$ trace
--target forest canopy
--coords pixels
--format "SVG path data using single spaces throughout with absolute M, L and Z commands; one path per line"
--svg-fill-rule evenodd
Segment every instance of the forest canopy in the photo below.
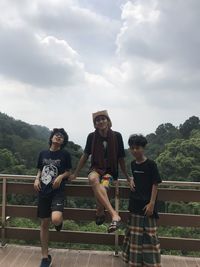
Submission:
M 200 121 L 198 117 L 192 116 L 177 127 L 170 123 L 165 123 L 158 126 L 154 133 L 150 133 L 146 137 L 148 141 L 148 145 L 146 151 L 147 156 L 157 161 L 163 180 L 171 180 L 200 181 Z M 44 149 L 48 148 L 48 140 L 50 131 L 47 127 L 36 125 L 31 125 L 22 121 L 14 119 L 3 113 L 0 113 L 0 173 L 15 174 L 30 174 L 35 175 L 36 171 L 36 163 L 39 152 Z M 82 152 L 82 147 L 71 141 L 68 144 L 66 149 L 71 153 L 73 166 L 74 168 Z M 132 157 L 127 149 L 126 154 L 127 154 L 126 161 L 128 167 L 133 158 Z M 79 175 L 86 176 L 87 174 L 87 165 Z

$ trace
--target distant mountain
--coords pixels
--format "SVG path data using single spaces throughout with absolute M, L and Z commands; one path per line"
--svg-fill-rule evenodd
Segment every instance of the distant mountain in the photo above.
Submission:
M 20 137 L 20 138 L 27 139 L 34 138 L 43 140 L 47 138 L 50 132 L 50 131 L 47 127 L 36 125 L 31 125 L 27 123 L 20 120 L 16 120 L 13 118 L 5 114 L 0 112 L 0 134 L 3 135 L 16 135 Z
M 48 148 L 48 141 L 50 133 L 50 130 L 46 127 L 38 125 L 31 125 L 27 123 L 20 120 L 16 120 L 13 118 L 5 114 L 0 112 L 0 172 L 6 173 L 27 174 L 35 174 L 36 170 L 35 168 L 39 152 L 44 149 Z M 70 141 L 66 148 L 71 154 L 73 165 L 75 166 L 82 153 L 82 150 L 80 146 Z M 83 175 L 87 172 L 84 169 L 81 174 Z
M 155 132 L 147 135 L 148 145 L 146 149 L 146 155 L 151 158 L 157 161 L 161 175 L 166 180 L 177 180 L 200 181 L 200 121 L 198 117 L 192 116 L 178 127 L 176 127 L 170 123 L 165 123 L 158 126 Z M 16 120 L 3 113 L 0 113 L 0 173 L 27 174 L 36 174 L 36 164 L 39 152 L 44 149 L 48 148 L 48 142 L 50 131 L 47 127 L 36 125 L 31 125 L 20 120 Z M 75 167 L 82 153 L 82 148 L 78 145 L 70 141 L 66 148 L 71 153 L 73 167 Z M 128 149 L 127 151 L 126 163 L 130 174 L 130 163 L 133 159 Z M 87 176 L 88 167 L 89 163 L 83 168 L 80 174 L 82 176 Z M 120 177 L 123 177 L 121 173 L 120 171 Z

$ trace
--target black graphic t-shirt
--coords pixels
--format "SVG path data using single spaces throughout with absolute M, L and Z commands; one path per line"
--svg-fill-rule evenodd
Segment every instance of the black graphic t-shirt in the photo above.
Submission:
M 135 186 L 135 191 L 131 191 L 130 195 L 129 204 L 129 210 L 134 213 L 142 215 L 144 215 L 144 213 L 143 209 L 149 202 L 151 198 L 152 188 L 153 184 L 158 184 L 162 182 L 156 163 L 153 160 L 147 159 L 144 162 L 139 164 L 134 161 L 131 164 L 132 173 L 134 178 Z M 157 209 L 157 203 L 155 203 L 154 212 L 153 216 L 158 218 Z
M 48 194 L 52 192 L 55 192 L 64 191 L 65 185 L 65 179 L 63 179 L 58 189 L 53 189 L 52 186 L 53 182 L 58 175 L 62 174 L 66 171 L 68 171 L 72 168 L 70 155 L 66 150 L 62 150 L 54 151 L 46 150 L 41 152 L 40 152 L 38 160 L 37 168 L 42 171 L 41 172 L 41 189 L 40 194 Z
M 116 136 L 117 141 L 118 145 L 118 153 L 117 158 L 124 158 L 125 156 L 124 144 L 123 142 L 122 135 L 118 132 L 114 131 L 114 133 Z M 94 136 L 94 132 L 93 132 L 89 134 L 87 138 L 86 145 L 84 151 L 84 153 L 88 155 L 88 156 L 91 155 L 92 151 L 92 144 Z M 101 136 L 101 140 L 104 148 L 104 159 L 107 160 L 108 158 L 108 138 L 106 137 Z M 115 174 L 112 174 L 114 179 L 117 179 L 118 174 L 118 170 Z

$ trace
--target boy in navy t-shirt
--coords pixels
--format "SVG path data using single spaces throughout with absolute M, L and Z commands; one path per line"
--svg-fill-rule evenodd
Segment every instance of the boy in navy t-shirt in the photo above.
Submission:
M 129 264 L 129 266 L 152 266 L 159 267 L 161 266 L 160 245 L 157 235 L 157 230 L 156 221 L 158 218 L 157 206 L 156 199 L 157 201 L 158 184 L 161 183 L 161 180 L 157 166 L 154 161 L 149 159 L 144 155 L 144 151 L 147 141 L 145 137 L 141 135 L 131 135 L 128 142 L 132 154 L 135 159 L 131 164 L 131 168 L 133 176 L 134 190 L 131 190 L 129 200 L 129 206 L 130 216 L 128 225 L 124 240 L 123 249 L 123 260 Z
M 38 194 L 38 217 L 41 218 L 41 230 L 40 235 L 42 251 L 42 256 L 41 267 L 46 266 L 51 266 L 51 257 L 48 253 L 48 242 L 49 228 L 50 218 L 55 226 L 55 230 L 60 231 L 62 227 L 63 219 L 64 201 L 65 197 L 64 194 L 66 177 L 67 179 L 70 174 L 71 164 L 71 159 L 70 155 L 67 151 L 63 149 L 68 141 L 68 136 L 64 129 L 53 129 L 50 136 L 49 141 L 49 149 L 44 151 L 40 152 L 37 165 L 38 172 L 34 183 L 34 187 Z

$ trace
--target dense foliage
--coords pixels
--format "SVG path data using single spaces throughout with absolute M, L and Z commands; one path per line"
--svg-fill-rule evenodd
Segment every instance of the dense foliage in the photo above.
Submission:
M 200 121 L 198 117 L 195 116 L 191 117 L 178 127 L 176 127 L 170 123 L 161 124 L 157 128 L 155 132 L 147 135 L 148 143 L 146 152 L 147 156 L 157 161 L 163 179 L 168 180 L 177 180 L 200 181 Z M 50 130 L 44 126 L 33 125 L 14 119 L 0 112 L 0 173 L 31 174 L 35 174 L 36 170 L 35 167 L 39 151 L 40 151 L 48 147 L 48 141 Z M 71 154 L 74 168 L 82 152 L 82 148 L 78 145 L 70 141 L 66 147 Z M 127 157 L 126 159 L 128 167 L 130 164 L 132 157 L 127 149 Z M 81 175 L 86 176 L 87 172 L 87 165 L 82 171 Z
M 50 133 L 49 129 L 45 127 L 36 125 L 31 125 L 27 123 L 12 118 L 0 112 L 0 173 L 25 174 L 30 174 L 34 175 L 36 172 L 36 168 L 35 168 L 39 152 L 44 149 L 48 148 L 48 141 Z M 70 153 L 72 157 L 73 167 L 77 162 L 82 153 L 82 148 L 70 141 L 67 146 L 67 149 Z M 86 175 L 86 169 L 84 169 L 80 175 Z
M 178 127 L 176 127 L 170 123 L 161 124 L 154 133 L 147 135 L 148 143 L 146 150 L 146 155 L 155 160 L 158 164 L 161 175 L 164 180 L 175 180 L 196 181 L 200 182 L 200 121 L 198 117 L 193 116 Z M 0 173 L 25 174 L 36 174 L 36 163 L 39 152 L 48 147 L 48 140 L 50 132 L 48 128 L 40 126 L 27 124 L 27 123 L 14 119 L 4 114 L 0 113 Z M 159 203 L 159 210 L 163 212 L 190 214 L 200 214 L 200 203 L 166 202 L 164 203 Z M 159 234 L 166 236 L 174 236 L 195 238 L 199 238 L 200 234 L 199 229 L 193 228 L 169 227 L 159 227 Z M 94 222 L 84 222 L 65 221 L 64 225 L 64 229 L 69 230 L 96 231 L 106 231 L 106 226 L 97 227 Z M 67 198 L 66 203 L 66 207 L 79 208 L 95 208 L 95 203 L 94 199 L 84 198 Z M 10 204 L 26 204 L 36 205 L 36 200 L 35 196 L 20 195 L 10 194 L 7 199 Z M 39 222 L 21 218 L 12 218 L 9 222 L 10 226 L 23 227 L 39 227 Z M 67 150 L 71 153 L 73 166 L 74 168 L 82 153 L 82 148 L 78 145 L 70 141 L 67 146 Z M 82 245 L 56 244 L 52 244 L 52 246 L 80 248 L 90 248 L 88 244 Z M 130 173 L 130 162 L 133 160 L 128 149 L 126 149 L 126 162 Z M 127 201 L 121 199 L 120 204 L 120 210 L 127 210 Z M 80 175 L 87 176 L 88 165 L 82 171 Z M 110 249 L 109 247 L 103 246 L 95 246 L 96 249 Z

